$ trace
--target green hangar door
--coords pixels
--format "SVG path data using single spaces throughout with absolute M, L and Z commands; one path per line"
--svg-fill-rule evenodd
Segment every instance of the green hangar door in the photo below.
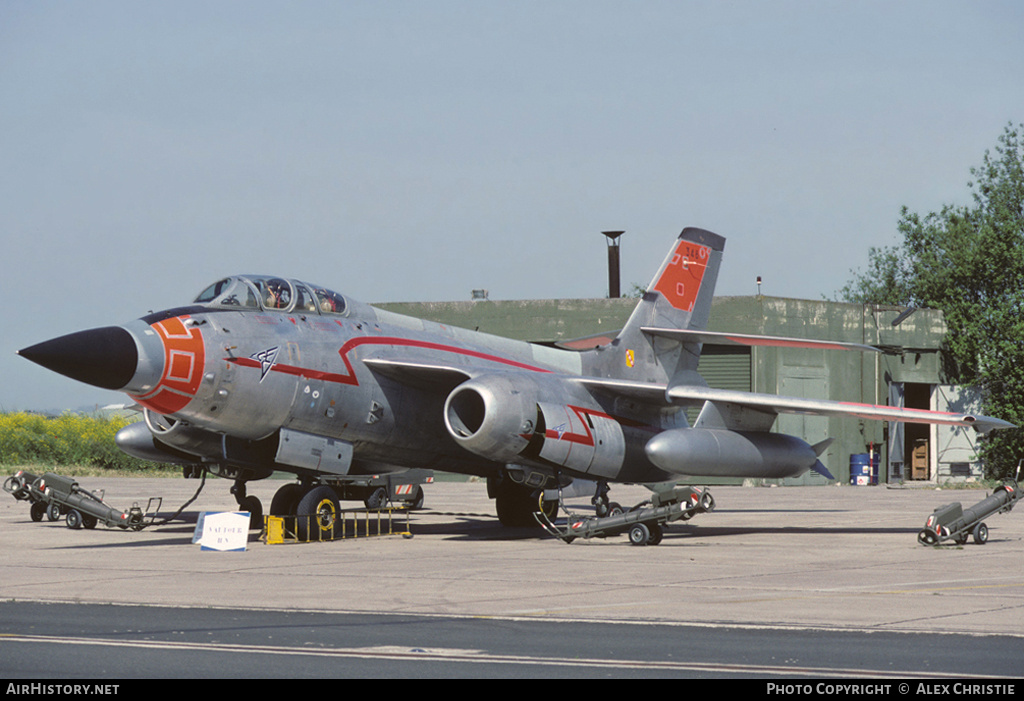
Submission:
M 711 388 L 750 392 L 752 388 L 751 352 L 748 347 L 725 346 L 704 344 L 697 371 L 705 380 Z M 701 406 L 687 408 L 687 421 L 692 426 L 700 412 Z

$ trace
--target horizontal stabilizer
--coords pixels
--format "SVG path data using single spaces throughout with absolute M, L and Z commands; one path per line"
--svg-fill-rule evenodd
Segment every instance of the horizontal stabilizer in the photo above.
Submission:
M 647 335 L 672 339 L 685 343 L 707 343 L 721 345 L 784 347 L 831 350 L 852 350 L 868 352 L 883 352 L 879 348 L 864 344 L 783 337 L 715 332 L 699 330 L 650 327 L 642 327 L 641 331 Z

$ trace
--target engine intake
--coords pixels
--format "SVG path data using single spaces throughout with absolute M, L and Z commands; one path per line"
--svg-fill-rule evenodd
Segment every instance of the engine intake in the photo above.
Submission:
M 583 394 L 571 395 L 572 388 L 554 382 L 547 384 L 540 380 L 493 375 L 475 378 L 460 385 L 447 398 L 444 412 L 446 427 L 456 441 L 471 452 L 497 462 L 518 463 L 525 460 L 550 467 L 559 466 L 578 473 L 603 478 L 615 478 L 624 466 L 626 442 L 620 422 L 598 408 L 590 397 Z
M 523 387 L 522 378 L 515 382 L 507 376 L 491 375 L 472 379 L 458 386 L 447 398 L 444 409 L 445 427 L 458 444 L 473 453 L 498 462 L 513 462 L 527 446 L 534 433 L 537 410 L 536 392 L 530 387 Z

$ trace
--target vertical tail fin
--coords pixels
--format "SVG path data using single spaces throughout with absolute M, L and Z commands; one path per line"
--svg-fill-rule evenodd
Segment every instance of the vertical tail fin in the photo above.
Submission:
M 642 331 L 643 327 L 704 330 L 707 324 L 725 241 L 723 237 L 703 229 L 688 227 L 681 232 L 642 298 L 614 343 L 620 350 L 609 371 L 616 378 L 675 384 L 686 381 L 704 384 L 696 372 L 702 344 L 652 336 Z

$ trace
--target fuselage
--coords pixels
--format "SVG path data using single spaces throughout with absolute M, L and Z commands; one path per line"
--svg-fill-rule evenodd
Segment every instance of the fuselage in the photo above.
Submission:
M 330 468 L 356 473 L 420 467 L 488 476 L 511 462 L 542 470 L 611 481 L 660 481 L 669 477 L 646 458 L 643 445 L 658 431 L 676 425 L 679 412 L 604 397 L 571 380 L 599 365 L 598 351 L 570 351 L 518 341 L 390 313 L 314 285 L 266 276 L 235 276 L 211 285 L 192 305 L 154 313 L 106 332 L 124 337 L 124 349 L 106 356 L 119 359 L 121 377 L 131 377 L 119 388 L 145 409 L 157 442 L 205 460 L 257 460 L 288 459 L 280 443 L 293 435 L 340 441 L 351 447 L 350 463 Z M 456 426 L 459 411 L 473 401 L 481 403 L 488 425 Z M 161 423 L 175 427 L 175 432 L 160 433 Z M 133 361 L 127 339 L 136 346 Z

